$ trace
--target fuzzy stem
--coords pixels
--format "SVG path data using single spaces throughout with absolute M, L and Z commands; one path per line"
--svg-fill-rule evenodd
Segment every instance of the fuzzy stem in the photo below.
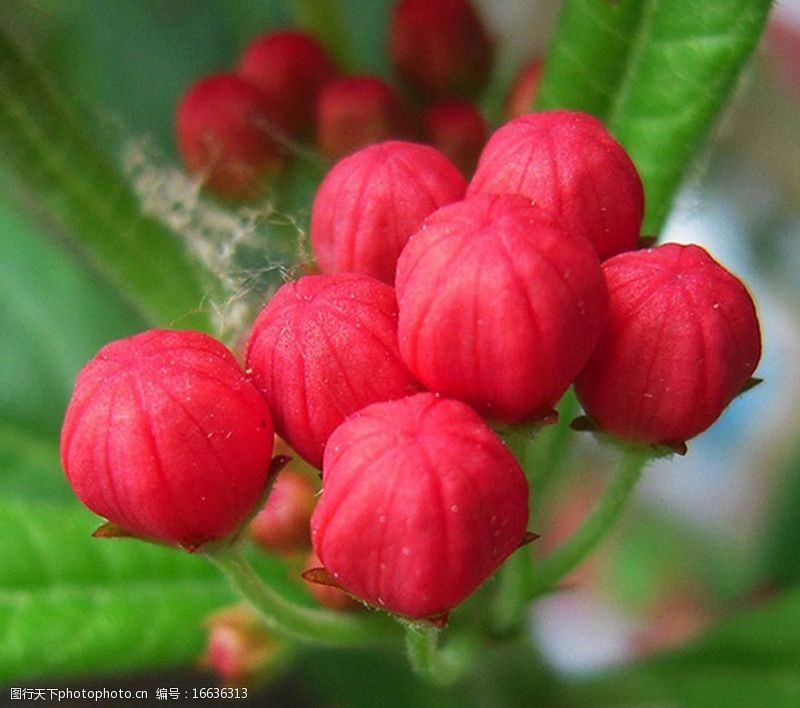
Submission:
M 578 409 L 578 401 L 571 388 L 564 396 L 559 407 L 559 420 L 553 428 L 548 431 L 547 445 L 540 457 L 524 461 L 531 465 L 531 478 L 533 500 L 532 507 L 532 515 L 538 524 L 540 520 L 543 503 L 569 457 L 571 447 L 568 440 L 571 432 L 570 424 Z
M 338 646 L 355 646 L 385 642 L 396 636 L 395 623 L 385 616 L 373 615 L 355 616 L 297 605 L 278 593 L 258 576 L 238 545 L 233 545 L 206 552 L 206 557 L 219 568 L 238 592 L 257 610 L 268 628 L 283 637 L 297 641 Z
M 492 629 L 497 635 L 504 636 L 518 634 L 524 627 L 524 620 L 530 595 L 530 588 L 534 579 L 530 545 L 517 550 L 510 558 L 509 556 L 498 575 L 498 584 L 491 607 L 492 613 Z
M 577 531 L 563 544 L 536 564 L 529 597 L 531 599 L 550 591 L 556 583 L 576 567 L 590 552 L 594 550 L 607 535 L 619 518 L 629 500 L 647 462 L 653 453 L 648 449 L 636 449 L 626 453 L 620 462 L 618 470 L 607 486 L 595 507 Z
M 559 473 L 569 456 L 569 424 L 578 409 L 577 400 L 571 388 L 563 398 L 559 406 L 559 419 L 555 426 L 542 430 L 535 437 L 529 428 L 521 427 L 506 433 L 506 441 L 517 458 L 530 482 L 531 494 L 531 530 L 536 531 L 536 524 L 540 523 L 543 500 L 558 478 Z M 531 549 L 526 547 L 517 551 L 507 560 L 498 574 L 498 583 L 492 604 L 493 630 L 500 635 L 520 633 L 524 628 L 525 615 L 535 578 L 533 570 Z
M 416 622 L 404 621 L 407 653 L 411 665 L 415 672 L 429 682 L 443 686 L 450 685 L 460 680 L 468 671 L 477 656 L 477 644 L 470 638 L 461 636 L 460 641 L 450 641 L 447 647 L 443 649 L 439 647 L 439 639 L 442 630 L 426 622 Z

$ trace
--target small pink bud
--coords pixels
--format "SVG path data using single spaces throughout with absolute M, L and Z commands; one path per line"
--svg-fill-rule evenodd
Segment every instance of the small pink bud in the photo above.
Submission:
M 209 188 L 222 196 L 237 199 L 251 198 L 257 195 L 265 179 L 279 170 L 283 163 L 281 142 L 285 121 L 279 107 L 252 85 L 240 77 L 230 74 L 218 74 L 204 78 L 192 85 L 180 102 L 176 114 L 176 130 L 178 145 L 186 168 L 191 172 L 200 174 Z
M 439 615 L 457 606 L 501 565 L 524 541 L 528 516 L 528 484 L 516 459 L 477 414 L 465 404 L 423 393 L 403 399 L 373 404 L 346 420 L 332 435 L 325 453 L 323 493 L 311 521 L 312 540 L 316 553 L 341 587 L 375 607 L 416 619 Z
M 279 105 L 285 115 L 287 128 L 294 135 L 305 134 L 313 128 L 316 101 L 319 91 L 336 73 L 334 62 L 324 47 L 313 36 L 301 31 L 282 30 L 270 32 L 256 38 L 245 50 L 238 68 L 238 74 L 249 81 L 267 95 L 273 103 Z
M 390 54 L 399 73 L 411 86 L 424 95 L 432 98 L 449 97 L 472 97 L 486 84 L 491 70 L 493 47 L 483 23 L 469 0 L 399 0 L 393 8 L 390 31 Z
M 337 160 L 367 145 L 392 138 L 407 138 L 413 134 L 413 122 L 409 110 L 393 87 L 378 77 L 370 76 L 350 76 L 331 80 L 320 92 L 317 103 L 317 146 L 324 155 L 333 160 Z
M 309 533 L 309 522 L 316 503 L 317 486 L 306 475 L 290 470 L 284 470 L 278 476 L 264 506 L 249 524 L 249 534 L 253 541 L 265 550 L 281 553 L 290 553 L 308 546 L 310 542 Z
M 273 432 L 269 410 L 256 389 L 246 378 L 227 348 L 207 335 L 190 331 L 152 330 L 106 345 L 78 376 L 61 433 L 61 460 L 70 483 L 80 500 L 93 511 L 132 534 L 193 549 L 209 541 L 225 537 L 235 531 L 255 505 L 265 485 L 273 444 Z
M 469 176 L 474 172 L 481 152 L 487 140 L 488 128 L 486 121 L 478 108 L 469 103 L 453 101 L 443 101 L 433 105 L 423 114 L 423 127 L 425 138 L 429 141 L 455 164 L 464 175 Z
M 328 584 L 322 584 L 318 582 L 308 582 L 307 586 L 312 595 L 321 606 L 334 610 L 341 611 L 351 611 L 363 609 L 363 605 L 354 599 L 341 589 Z M 309 553 L 304 568 L 304 572 L 313 571 L 320 568 L 322 564 L 319 558 L 313 550 Z
M 326 176 L 318 190 L 313 203 L 311 221 L 311 242 L 317 262 L 323 272 L 362 272 L 392 285 L 398 257 L 409 236 L 418 229 L 424 218 L 440 207 L 463 198 L 466 187 L 464 179 L 446 157 L 431 147 L 403 141 L 388 141 L 363 148 L 338 162 Z
M 256 385 L 263 393 L 273 412 L 276 430 L 310 464 L 320 467 L 327 438 L 345 418 L 370 403 L 405 396 L 419 387 L 400 359 L 397 340 L 397 306 L 392 287 L 366 276 L 354 274 L 333 274 L 302 277 L 281 287 L 257 318 L 252 330 L 247 352 L 247 364 Z
M 742 391 L 761 357 L 760 330 L 753 301 L 742 283 L 709 256 L 705 249 L 692 245 L 665 244 L 660 247 L 622 254 L 608 260 L 603 266 L 609 289 L 609 317 L 597 347 L 574 385 L 583 407 L 603 430 L 633 442 L 673 445 L 694 437 L 712 424 L 734 397 Z
M 474 176 L 467 190 L 468 196 L 484 193 L 515 193 L 528 197 L 540 208 L 558 220 L 569 233 L 587 238 L 597 251 L 601 261 L 613 255 L 636 247 L 639 239 L 644 207 L 643 187 L 635 167 L 625 151 L 611 136 L 599 120 L 587 114 L 559 110 L 530 114 L 509 122 L 495 132 L 484 149 Z
M 227 685 L 249 685 L 258 681 L 259 675 L 265 672 L 270 661 L 279 650 L 279 643 L 267 633 L 257 612 L 249 606 L 241 605 L 226 608 L 215 613 L 208 619 L 209 635 L 205 653 L 201 660 L 201 664 L 209 668 Z
M 534 100 L 542 69 L 541 59 L 535 57 L 523 65 L 506 98 L 505 110 L 506 116 L 510 119 L 518 118 L 532 111 Z
M 607 299 L 605 282 L 595 253 L 588 243 L 541 219 L 539 212 L 523 197 L 515 195 L 482 195 L 441 209 L 426 219 L 420 231 L 413 235 L 399 258 L 396 283 L 400 311 L 399 322 L 400 352 L 409 368 L 428 389 L 468 402 L 486 416 L 508 422 L 539 418 L 548 414 L 586 362 L 601 332 L 606 313 Z

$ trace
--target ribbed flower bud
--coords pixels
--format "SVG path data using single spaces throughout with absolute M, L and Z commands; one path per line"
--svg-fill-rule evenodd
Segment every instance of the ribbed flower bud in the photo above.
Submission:
M 599 343 L 574 387 L 586 412 L 605 431 L 634 442 L 675 445 L 690 439 L 710 426 L 747 383 L 761 357 L 760 332 L 754 304 L 743 284 L 697 245 L 666 244 L 658 247 L 619 255 L 602 264 L 609 287 L 609 316 Z
M 247 364 L 255 383 L 269 403 L 278 433 L 306 460 L 317 467 L 321 466 L 324 447 L 330 434 L 348 415 L 373 402 L 402 397 L 417 389 L 417 385 L 400 358 L 397 340 L 397 308 L 394 291 L 391 287 L 367 276 L 352 274 L 333 274 L 302 277 L 281 287 L 258 317 L 253 327 L 247 349 Z
M 420 231 L 411 237 L 398 262 L 396 284 L 400 310 L 399 325 L 400 351 L 409 368 L 428 389 L 468 402 L 487 417 L 510 422 L 547 416 L 586 362 L 600 334 L 605 319 L 607 303 L 606 287 L 596 254 L 587 241 L 544 221 L 528 199 L 515 195 L 483 195 L 442 208 L 426 219 Z
M 635 248 L 639 239 L 644 207 L 643 188 L 634 164 L 597 118 L 583 113 L 557 110 L 530 114 L 506 123 L 492 135 L 482 153 L 474 176 L 467 190 L 468 196 L 484 193 L 511 193 L 525 195 L 540 208 L 552 216 L 571 234 L 583 236 L 595 247 L 601 261 L 615 254 Z
M 78 375 L 61 434 L 61 459 L 71 486 L 84 505 L 129 533 L 192 549 L 235 531 L 256 504 L 265 484 L 274 442 L 269 410 L 254 386 L 246 378 L 230 352 L 221 343 L 199 332 L 153 330 L 106 345 Z
M 332 435 L 325 453 L 323 493 L 311 521 L 312 541 L 317 555 L 339 585 L 371 605 L 414 619 L 442 615 L 460 603 L 494 572 L 524 540 L 528 515 L 528 484 L 518 462 L 502 442 L 471 408 L 459 402 L 424 393 L 403 399 L 371 405 L 345 421 Z
M 467 185 L 456 168 L 443 154 L 428 146 L 400 141 L 389 141 L 363 148 L 338 162 L 329 172 L 319 187 L 312 206 L 311 229 L 311 242 L 317 262 L 323 272 L 354 272 L 366 274 L 390 284 L 394 281 L 397 258 L 410 235 L 418 229 L 424 218 L 440 207 L 463 198 Z

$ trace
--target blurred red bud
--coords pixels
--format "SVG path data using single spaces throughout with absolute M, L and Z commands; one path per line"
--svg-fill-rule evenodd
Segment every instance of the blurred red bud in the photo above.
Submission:
M 493 56 L 492 44 L 480 17 L 469 0 L 401 0 L 393 7 L 389 38 L 390 53 L 398 73 L 415 89 L 428 98 L 473 98 L 486 82 L 490 74 Z
M 317 103 L 316 117 L 317 146 L 321 153 L 332 160 L 337 160 L 367 145 L 391 138 L 411 138 L 415 132 L 410 111 L 394 88 L 380 78 L 372 76 L 350 76 L 332 80 L 320 92 Z
M 318 190 L 312 206 L 311 241 L 316 259 L 323 272 L 356 272 L 371 276 L 389 284 L 393 284 L 397 260 L 410 235 L 419 228 L 424 218 L 440 207 L 463 198 L 467 184 L 456 168 L 446 157 L 430 146 L 400 141 L 388 141 L 365 147 L 340 161 L 329 171 Z
M 423 130 L 425 138 L 451 160 L 465 177 L 470 177 L 474 171 L 481 152 L 487 140 L 488 130 L 487 122 L 477 107 L 469 103 L 454 101 L 443 101 L 428 107 L 423 116 Z
M 263 92 L 273 104 L 277 104 L 285 117 L 287 130 L 293 135 L 300 135 L 310 132 L 314 124 L 316 101 L 320 90 L 336 73 L 335 64 L 325 48 L 312 36 L 302 31 L 290 30 L 278 30 L 259 36 L 248 45 L 239 63 L 237 73 L 249 81 Z
M 280 472 L 273 486 L 266 503 L 250 523 L 248 531 L 253 541 L 265 550 L 281 553 L 289 553 L 310 546 L 309 523 L 316 501 L 317 485 L 306 475 L 288 469 Z
M 176 130 L 178 146 L 187 169 L 203 178 L 205 185 L 222 196 L 234 199 L 248 199 L 257 196 L 265 179 L 275 174 L 283 166 L 285 120 L 279 105 L 248 82 L 234 74 L 218 74 L 201 79 L 193 84 L 182 98 L 176 112 Z

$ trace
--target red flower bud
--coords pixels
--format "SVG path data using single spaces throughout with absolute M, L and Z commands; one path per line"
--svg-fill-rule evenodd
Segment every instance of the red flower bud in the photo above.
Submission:
M 697 246 L 670 245 L 618 255 L 603 265 L 609 289 L 609 315 L 605 330 L 589 362 L 574 385 L 585 411 L 605 430 L 627 440 L 644 443 L 667 444 L 681 443 L 708 428 L 735 396 L 741 392 L 760 359 L 760 330 L 753 301 L 742 283 Z
M 209 188 L 223 196 L 236 199 L 256 197 L 264 179 L 278 171 L 283 161 L 280 142 L 285 121 L 279 112 L 280 108 L 247 81 L 235 75 L 217 74 L 203 79 L 192 85 L 179 104 L 176 115 L 176 129 L 178 146 L 187 170 L 200 174 Z
M 266 94 L 273 102 L 281 107 L 286 119 L 287 129 L 294 135 L 306 133 L 313 127 L 316 101 L 319 91 L 336 73 L 335 65 L 325 48 L 313 37 L 303 31 L 272 31 L 255 39 L 246 49 L 239 64 L 238 73 Z
M 470 103 L 451 101 L 444 101 L 433 105 L 423 115 L 423 127 L 425 138 L 429 141 L 452 161 L 464 175 L 469 176 L 474 172 L 478 159 L 487 139 L 488 127 L 485 119 L 478 109 Z
M 487 416 L 506 422 L 538 418 L 548 414 L 587 360 L 601 332 L 607 308 L 607 290 L 596 255 L 588 243 L 541 219 L 539 212 L 525 198 L 515 195 L 484 195 L 442 208 L 426 219 L 420 231 L 413 235 L 399 258 L 396 283 L 400 311 L 399 322 L 400 351 L 406 363 L 427 388 L 466 401 Z
M 497 569 L 523 541 L 528 517 L 528 486 L 519 464 L 502 442 L 473 410 L 463 403 L 424 393 L 403 399 L 371 405 L 345 421 L 332 435 L 325 453 L 323 493 L 311 521 L 312 540 L 316 553 L 341 587 L 370 604 L 414 619 L 445 613 L 460 603 Z
M 322 181 L 313 203 L 311 221 L 311 242 L 317 262 L 323 272 L 359 272 L 389 283 L 393 283 L 397 259 L 409 236 L 418 229 L 424 218 L 440 207 L 463 198 L 467 185 L 456 168 L 440 153 L 428 146 L 398 141 L 389 141 L 364 148 L 338 162 Z
M 413 134 L 413 122 L 409 110 L 393 87 L 378 77 L 368 76 L 349 76 L 330 81 L 320 92 L 317 103 L 317 147 L 329 159 L 337 160 L 367 145 L 391 138 L 406 138 Z
M 225 346 L 205 334 L 189 331 L 153 330 L 106 345 L 78 375 L 61 434 L 61 461 L 75 493 L 88 508 L 132 534 L 192 548 L 234 532 L 255 505 L 264 487 L 273 445 L 273 431 L 268 408 Z
M 254 542 L 264 549 L 281 553 L 289 553 L 309 545 L 309 522 L 316 503 L 316 486 L 306 475 L 290 470 L 284 470 L 278 476 L 264 506 L 253 519 L 249 527 L 249 533 Z
M 363 275 L 351 274 L 332 274 L 302 277 L 281 287 L 256 320 L 248 343 L 247 364 L 254 381 L 267 400 L 273 413 L 276 430 L 310 464 L 320 467 L 327 438 L 344 418 L 371 403 L 405 396 L 417 386 L 400 359 L 397 340 L 397 308 L 394 291 L 390 286 Z
M 587 238 L 596 249 L 601 261 L 620 252 L 633 249 L 638 243 L 644 207 L 643 189 L 636 168 L 624 150 L 611 136 L 597 119 L 587 114 L 559 110 L 530 114 L 511 121 L 496 131 L 487 143 L 467 192 L 468 196 L 483 193 L 517 193 L 530 198 L 537 206 L 558 219 L 567 231 Z
M 506 98 L 505 109 L 506 116 L 511 119 L 520 117 L 531 112 L 542 68 L 542 62 L 537 56 L 524 64 L 521 69 Z
M 262 619 L 254 609 L 247 605 L 227 607 L 215 613 L 208 619 L 209 635 L 205 653 L 201 660 L 201 664 L 209 668 L 227 685 L 248 685 L 257 682 L 261 675 L 266 673 L 270 662 L 280 650 L 280 645 L 265 629 Z
M 393 9 L 390 31 L 390 54 L 399 73 L 412 87 L 429 97 L 472 97 L 485 85 L 491 70 L 493 47 L 483 24 L 469 0 L 400 0 Z

